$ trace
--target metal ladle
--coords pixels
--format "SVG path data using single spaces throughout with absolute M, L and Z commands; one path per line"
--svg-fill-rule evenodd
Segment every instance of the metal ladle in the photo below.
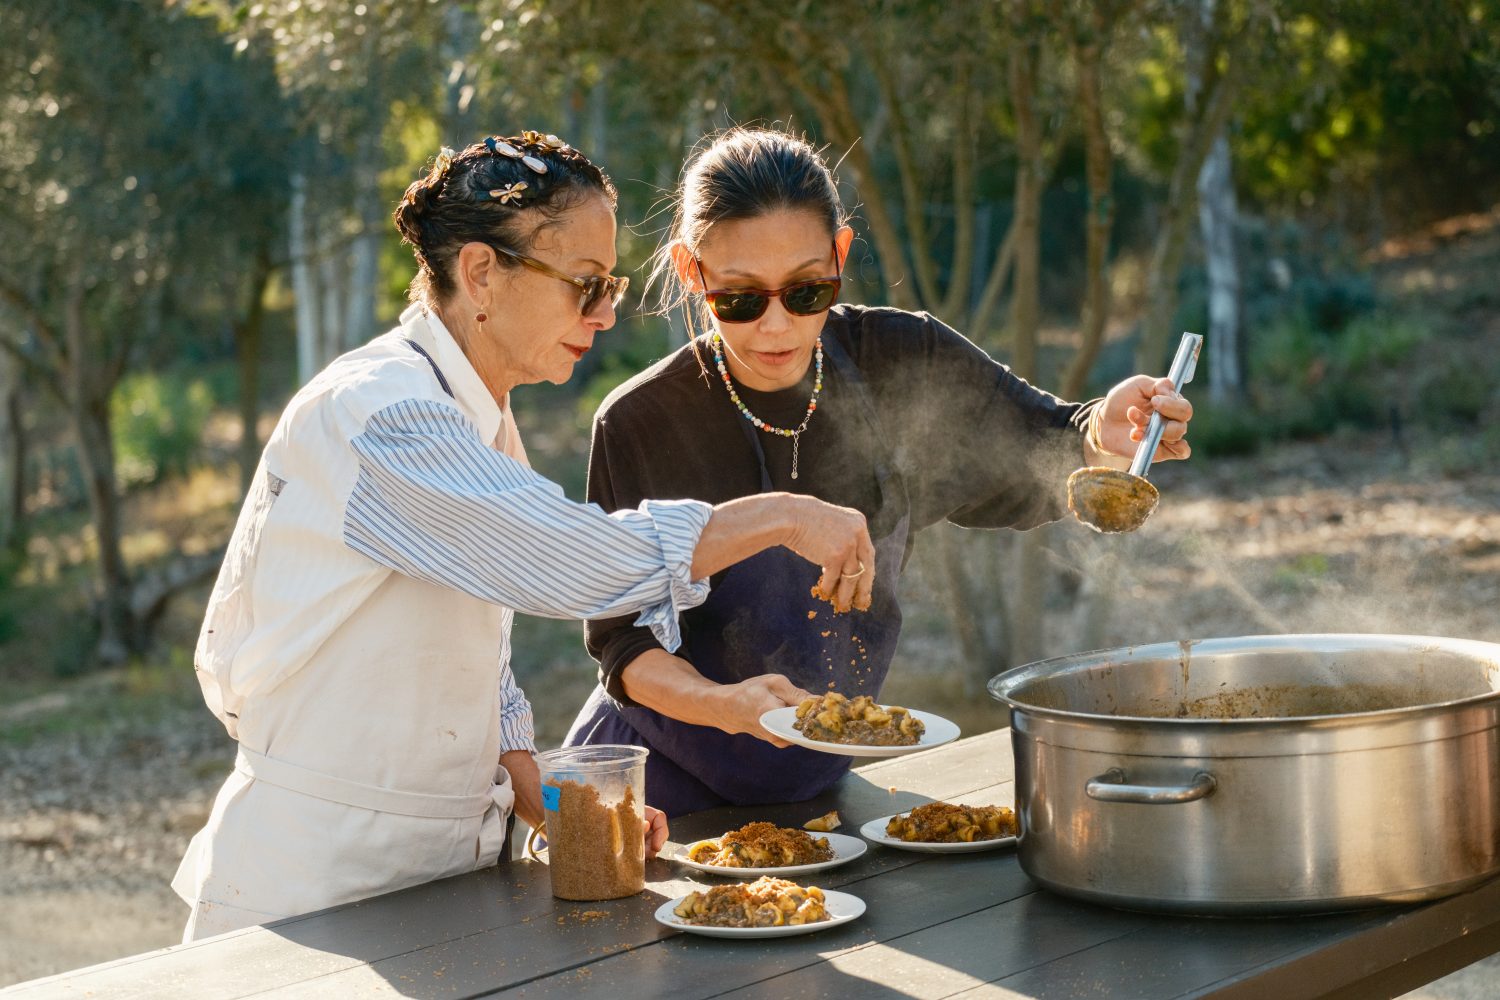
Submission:
M 1067 484 L 1069 508 L 1079 520 L 1100 532 L 1114 533 L 1134 531 L 1141 526 L 1154 511 L 1159 501 L 1159 491 L 1146 477 L 1164 430 L 1164 420 L 1159 412 L 1153 412 L 1128 472 L 1106 467 L 1094 466 L 1077 469 L 1070 476 Z M 1192 379 L 1203 340 L 1201 335 L 1184 333 L 1168 374 L 1178 393 Z

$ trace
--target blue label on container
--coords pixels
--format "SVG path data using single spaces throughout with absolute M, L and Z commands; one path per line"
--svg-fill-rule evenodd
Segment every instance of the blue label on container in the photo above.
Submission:
M 549 811 L 558 811 L 559 807 L 560 793 L 560 786 L 545 784 L 542 787 L 542 796 L 544 808 Z

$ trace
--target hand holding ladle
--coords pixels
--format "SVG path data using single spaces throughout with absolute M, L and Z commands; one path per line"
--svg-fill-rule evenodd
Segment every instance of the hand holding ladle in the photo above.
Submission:
M 1159 491 L 1146 477 L 1166 426 L 1161 412 L 1152 413 L 1128 472 L 1102 466 L 1091 466 L 1075 470 L 1068 479 L 1068 504 L 1078 519 L 1098 531 L 1112 533 L 1135 531 L 1153 513 L 1159 501 Z M 1184 333 L 1168 377 L 1178 393 L 1192 379 L 1203 340 L 1201 335 Z

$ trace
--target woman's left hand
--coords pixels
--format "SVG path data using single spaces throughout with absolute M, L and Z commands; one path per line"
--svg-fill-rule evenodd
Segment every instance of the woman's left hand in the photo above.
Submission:
M 647 859 L 655 858 L 667 841 L 669 834 L 667 818 L 665 813 L 645 804 L 644 809 L 644 818 L 645 855 Z
M 510 775 L 512 789 L 515 795 L 514 810 L 516 816 L 533 828 L 541 826 L 544 817 L 539 768 L 532 753 L 525 750 L 513 750 L 500 754 L 499 762 Z
M 1088 443 L 1091 452 L 1095 444 L 1102 445 L 1103 455 L 1089 455 L 1090 460 L 1110 457 L 1128 460 L 1132 458 L 1153 412 L 1160 412 L 1165 422 L 1161 440 L 1152 462 L 1188 458 L 1192 449 L 1184 438 L 1193 412 L 1192 404 L 1177 392 L 1170 379 L 1137 374 L 1111 388 L 1096 414 L 1097 441 Z

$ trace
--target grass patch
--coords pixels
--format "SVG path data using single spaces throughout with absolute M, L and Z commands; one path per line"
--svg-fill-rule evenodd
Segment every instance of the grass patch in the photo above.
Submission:
M 6 700 L 0 707 L 0 745 L 23 746 L 39 739 L 65 737 L 97 737 L 154 733 L 173 717 L 202 704 L 189 652 L 178 650 L 159 660 L 134 662 L 128 666 L 65 682 L 33 682 L 6 688 Z

